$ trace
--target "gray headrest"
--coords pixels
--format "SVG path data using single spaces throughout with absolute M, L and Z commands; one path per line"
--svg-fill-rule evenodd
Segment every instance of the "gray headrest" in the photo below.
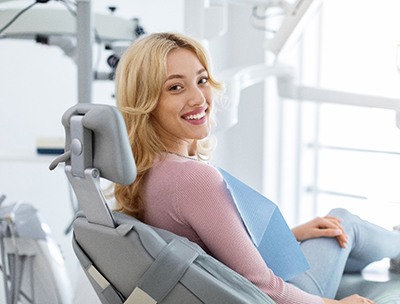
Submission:
M 109 105 L 95 104 L 86 104 L 80 103 L 72 107 L 65 112 L 62 118 L 62 124 L 64 125 L 66 137 L 65 147 L 65 151 L 71 151 L 71 134 L 70 125 L 71 117 L 78 115 L 82 117 L 82 126 L 92 132 L 92 156 L 93 154 L 92 166 L 100 171 L 100 176 L 118 184 L 128 185 L 132 183 L 136 177 L 136 167 L 128 137 L 125 123 L 121 114 L 117 108 Z M 70 164 L 70 160 L 66 160 L 66 164 Z

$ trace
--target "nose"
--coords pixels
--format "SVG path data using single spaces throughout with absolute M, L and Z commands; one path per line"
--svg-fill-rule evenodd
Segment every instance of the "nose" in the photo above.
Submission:
M 206 101 L 206 97 L 203 91 L 198 87 L 192 87 L 191 91 L 190 89 L 189 101 L 189 105 L 192 106 L 199 106 L 203 105 Z

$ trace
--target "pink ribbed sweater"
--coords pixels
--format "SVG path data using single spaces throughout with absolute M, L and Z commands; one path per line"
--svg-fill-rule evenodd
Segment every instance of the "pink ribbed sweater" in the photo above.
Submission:
M 245 229 L 229 192 L 220 173 L 214 167 L 202 162 L 188 159 L 172 154 L 167 154 L 165 159 L 158 161 L 146 176 L 142 193 L 146 206 L 144 221 L 151 225 L 168 230 L 185 237 L 201 246 L 207 252 L 226 265 L 245 277 L 271 297 L 277 304 L 319 304 L 323 303 L 321 298 L 304 292 L 292 285 L 285 282 L 274 274 L 267 266 L 253 244 Z

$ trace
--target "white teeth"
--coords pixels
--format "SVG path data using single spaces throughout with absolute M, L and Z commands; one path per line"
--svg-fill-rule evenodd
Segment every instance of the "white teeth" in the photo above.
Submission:
M 205 112 L 204 111 L 202 112 L 197 114 L 185 116 L 184 118 L 188 120 L 198 120 L 204 117 L 205 116 Z

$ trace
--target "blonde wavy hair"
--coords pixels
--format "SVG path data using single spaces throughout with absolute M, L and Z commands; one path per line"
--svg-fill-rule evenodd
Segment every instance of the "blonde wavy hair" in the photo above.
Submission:
M 155 33 L 136 40 L 124 53 L 118 65 L 116 72 L 116 95 L 117 105 L 122 113 L 126 124 L 130 142 L 137 168 L 137 178 L 130 186 L 115 185 L 114 192 L 118 210 L 135 217 L 141 219 L 144 211 L 144 203 L 140 195 L 140 191 L 144 176 L 152 168 L 155 157 L 167 150 L 152 123 L 151 114 L 157 105 L 166 76 L 166 68 L 167 56 L 171 50 L 178 48 L 188 49 L 197 55 L 200 62 L 207 71 L 210 85 L 217 90 L 222 90 L 222 85 L 213 78 L 211 71 L 210 62 L 206 51 L 200 43 L 188 36 L 176 33 Z M 198 157 L 202 159 L 208 159 L 212 150 L 213 142 L 209 137 L 198 142 Z

